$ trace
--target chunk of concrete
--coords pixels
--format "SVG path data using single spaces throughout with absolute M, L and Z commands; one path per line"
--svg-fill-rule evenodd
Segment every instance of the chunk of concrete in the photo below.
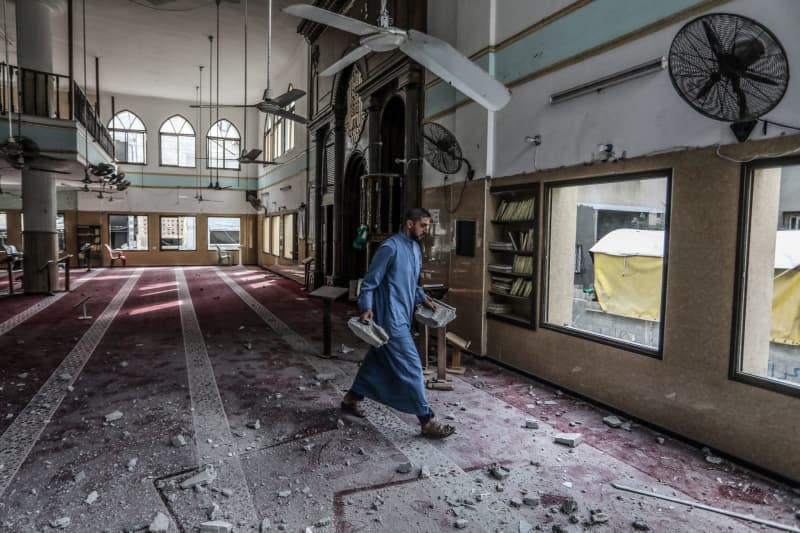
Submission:
M 290 496 L 292 492 L 290 491 L 292 490 L 283 490 L 278 492 L 277 494 L 279 498 L 286 498 Z
M 404 462 L 399 465 L 396 470 L 398 473 L 405 474 L 411 472 L 412 468 L 412 464 L 409 462 Z
M 539 427 L 538 421 L 534 419 L 527 419 L 523 427 L 527 429 L 538 429 Z
M 510 474 L 510 470 L 502 465 L 496 463 L 492 463 L 489 467 L 489 472 L 495 479 L 501 480 L 506 479 Z
M 705 457 L 706 462 L 717 465 L 721 464 L 724 460 L 721 457 L 713 455 L 714 454 L 710 454 Z
M 520 520 L 519 523 L 518 528 L 518 532 L 521 533 L 532 533 L 533 530 L 533 526 L 531 524 L 524 520 Z
M 104 418 L 106 422 L 112 422 L 120 419 L 123 417 L 123 413 L 118 410 L 113 411 L 113 412 L 106 414 Z
M 260 526 L 259 533 L 264 533 L 270 529 L 271 527 L 271 522 L 269 518 L 264 518 L 261 522 Z
M 419 476 L 420 479 L 426 479 L 431 477 L 431 474 L 430 469 L 427 465 L 423 465 L 420 469 Z
M 560 510 L 561 512 L 569 515 L 575 513 L 578 509 L 578 505 L 576 501 L 572 498 L 568 498 L 561 503 Z
M 255 430 L 260 429 L 261 426 L 260 421 L 261 420 L 257 419 L 253 422 L 251 422 L 247 424 L 247 428 L 248 427 Z
M 603 422 L 607 425 L 613 428 L 618 428 L 623 425 L 623 421 L 616 416 L 612 415 L 603 418 Z
M 643 521 L 641 520 L 637 520 L 632 523 L 632 526 L 635 530 L 640 531 L 650 531 L 650 527 Z
M 458 529 L 465 529 L 469 523 L 468 520 L 464 519 L 459 519 L 454 523 L 454 527 Z
M 562 444 L 573 448 L 577 446 L 582 442 L 583 438 L 582 434 L 578 433 L 562 433 L 556 435 L 554 439 L 554 443 Z
M 71 517 L 61 517 L 50 521 L 50 526 L 55 529 L 64 529 L 68 527 L 71 523 Z
M 200 533 L 231 533 L 233 530 L 233 525 L 228 522 L 220 520 L 215 520 L 213 521 L 205 522 L 200 524 Z
M 170 523 L 169 519 L 164 513 L 158 512 L 148 527 L 148 533 L 167 533 L 169 529 Z
M 175 447 L 182 447 L 186 445 L 187 443 L 186 438 L 182 435 L 178 434 L 180 435 L 173 436 L 171 439 L 171 444 Z
M 99 497 L 99 495 L 97 491 L 91 491 L 87 496 L 85 500 L 85 503 L 90 505 L 94 503 Z
M 337 374 L 333 373 L 318 373 L 315 377 L 316 380 L 320 382 L 331 381 L 335 379 Z
M 215 470 L 211 467 L 208 467 L 203 470 L 180 483 L 180 489 L 187 489 L 210 483 L 216 479 L 217 475 Z

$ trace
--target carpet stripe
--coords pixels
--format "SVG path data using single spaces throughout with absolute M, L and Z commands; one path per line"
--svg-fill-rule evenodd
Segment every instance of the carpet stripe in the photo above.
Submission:
M 26 459 L 54 414 L 68 393 L 68 389 L 77 379 L 85 365 L 103 337 L 141 275 L 141 268 L 134 271 L 128 280 L 61 363 L 52 373 L 36 394 L 14 420 L 0 438 L 0 496 L 2 496 Z M 62 379 L 62 375 L 70 375 L 69 379 Z
M 67 292 L 61 292 L 46 298 L 3 322 L 0 326 L 0 336 L 5 334 L 12 329 L 48 307 L 68 294 Z M 85 282 L 96 276 L 102 270 L 95 270 L 90 273 L 75 281 L 72 285 L 73 290 L 78 288 Z
M 183 269 L 175 270 L 180 306 L 180 315 L 182 327 L 197 453 L 200 463 L 214 465 L 218 476 L 216 485 L 232 489 L 234 494 L 220 502 L 222 516 L 232 516 L 251 524 L 257 524 L 257 515 L 253 501 L 241 464 L 219 392 L 211 362 L 192 301 Z

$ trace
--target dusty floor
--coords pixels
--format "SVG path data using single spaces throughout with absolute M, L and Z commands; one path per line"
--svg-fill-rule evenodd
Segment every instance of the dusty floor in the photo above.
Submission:
M 74 292 L 45 297 L 0 298 L 0 532 L 37 532 L 63 530 L 82 532 L 160 530 L 191 532 L 212 519 L 232 524 L 235 531 L 257 531 L 268 523 L 271 531 L 446 531 L 461 527 L 466 531 L 753 531 L 773 528 L 614 488 L 613 483 L 721 508 L 800 528 L 800 491 L 753 474 L 736 464 L 635 424 L 614 428 L 602 422 L 610 413 L 485 361 L 468 359 L 466 375 L 454 377 L 454 392 L 430 391 L 430 399 L 438 417 L 456 425 L 459 433 L 441 442 L 421 439 L 415 418 L 369 402 L 366 421 L 339 413 L 338 401 L 350 383 L 365 349 L 344 326 L 354 307 L 341 303 L 334 304 L 334 346 L 355 348 L 328 361 L 315 356 L 321 349 L 321 303 L 308 298 L 296 283 L 260 269 L 237 267 L 102 269 L 79 275 Z M 573 449 L 553 442 L 556 433 L 581 433 L 584 441 Z M 79 320 L 79 302 L 86 297 L 91 320 Z M 508 469 L 499 480 L 488 471 L 494 462 Z M 538 430 L 523 427 L 529 419 L 538 420 Z M 412 463 L 409 472 L 400 473 L 402 463 Z

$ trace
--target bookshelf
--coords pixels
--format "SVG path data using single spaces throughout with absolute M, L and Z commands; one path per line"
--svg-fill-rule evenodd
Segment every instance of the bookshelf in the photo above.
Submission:
M 534 277 L 536 262 L 536 187 L 529 184 L 524 186 L 508 187 L 494 187 L 490 189 L 490 201 L 493 202 L 494 214 L 490 221 L 489 233 L 487 274 L 489 279 L 488 301 L 486 311 L 487 318 L 503 321 L 527 328 L 535 328 L 534 311 L 535 292 Z

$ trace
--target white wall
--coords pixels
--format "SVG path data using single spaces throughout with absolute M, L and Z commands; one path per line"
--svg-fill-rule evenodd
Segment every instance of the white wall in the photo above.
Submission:
M 556 105 L 548 103 L 551 94 L 668 54 L 672 39 L 686 21 L 683 21 L 584 61 L 512 88 L 512 100 L 497 116 L 494 165 L 496 177 L 533 171 L 533 147 L 524 141 L 524 136 L 538 134 L 543 137 L 536 160 L 538 170 L 590 162 L 599 143 L 613 143 L 618 155 L 624 150 L 629 158 L 653 152 L 736 142 L 728 123 L 712 120 L 694 111 L 675 91 L 666 71 L 621 84 L 598 94 L 590 94 Z M 763 3 L 752 0 L 736 0 L 711 11 L 739 14 L 755 19 L 773 32 L 785 48 L 790 64 L 790 72 L 800 72 L 800 40 L 796 36 L 796 21 L 800 19 L 800 3 L 795 0 L 772 0 L 766 10 Z M 498 40 L 522 26 L 528 27 L 541 19 L 547 10 L 539 2 L 498 2 Z M 765 118 L 800 126 L 800 88 L 797 76 L 793 76 L 783 100 Z M 464 127 L 457 134 L 465 156 L 472 161 L 480 161 L 485 142 L 476 143 Z M 429 28 L 433 31 L 444 27 L 454 15 L 442 9 L 429 7 Z M 488 12 L 459 4 L 459 21 L 470 19 L 485 22 L 490 18 Z M 460 117 L 485 113 L 476 103 L 469 103 L 454 111 L 456 127 L 460 127 Z M 455 42 L 456 47 L 467 55 L 475 51 L 475 43 Z M 770 126 L 766 138 L 782 135 L 792 131 Z M 485 134 L 484 120 L 474 122 L 473 126 Z M 750 139 L 765 138 L 758 126 Z M 549 9 L 557 9 L 563 2 L 548 2 Z M 436 120 L 444 124 L 453 119 L 446 117 Z M 426 186 L 436 185 L 426 178 Z M 440 37 L 447 39 L 448 33 L 444 31 Z M 426 165 L 426 177 L 431 169 Z

